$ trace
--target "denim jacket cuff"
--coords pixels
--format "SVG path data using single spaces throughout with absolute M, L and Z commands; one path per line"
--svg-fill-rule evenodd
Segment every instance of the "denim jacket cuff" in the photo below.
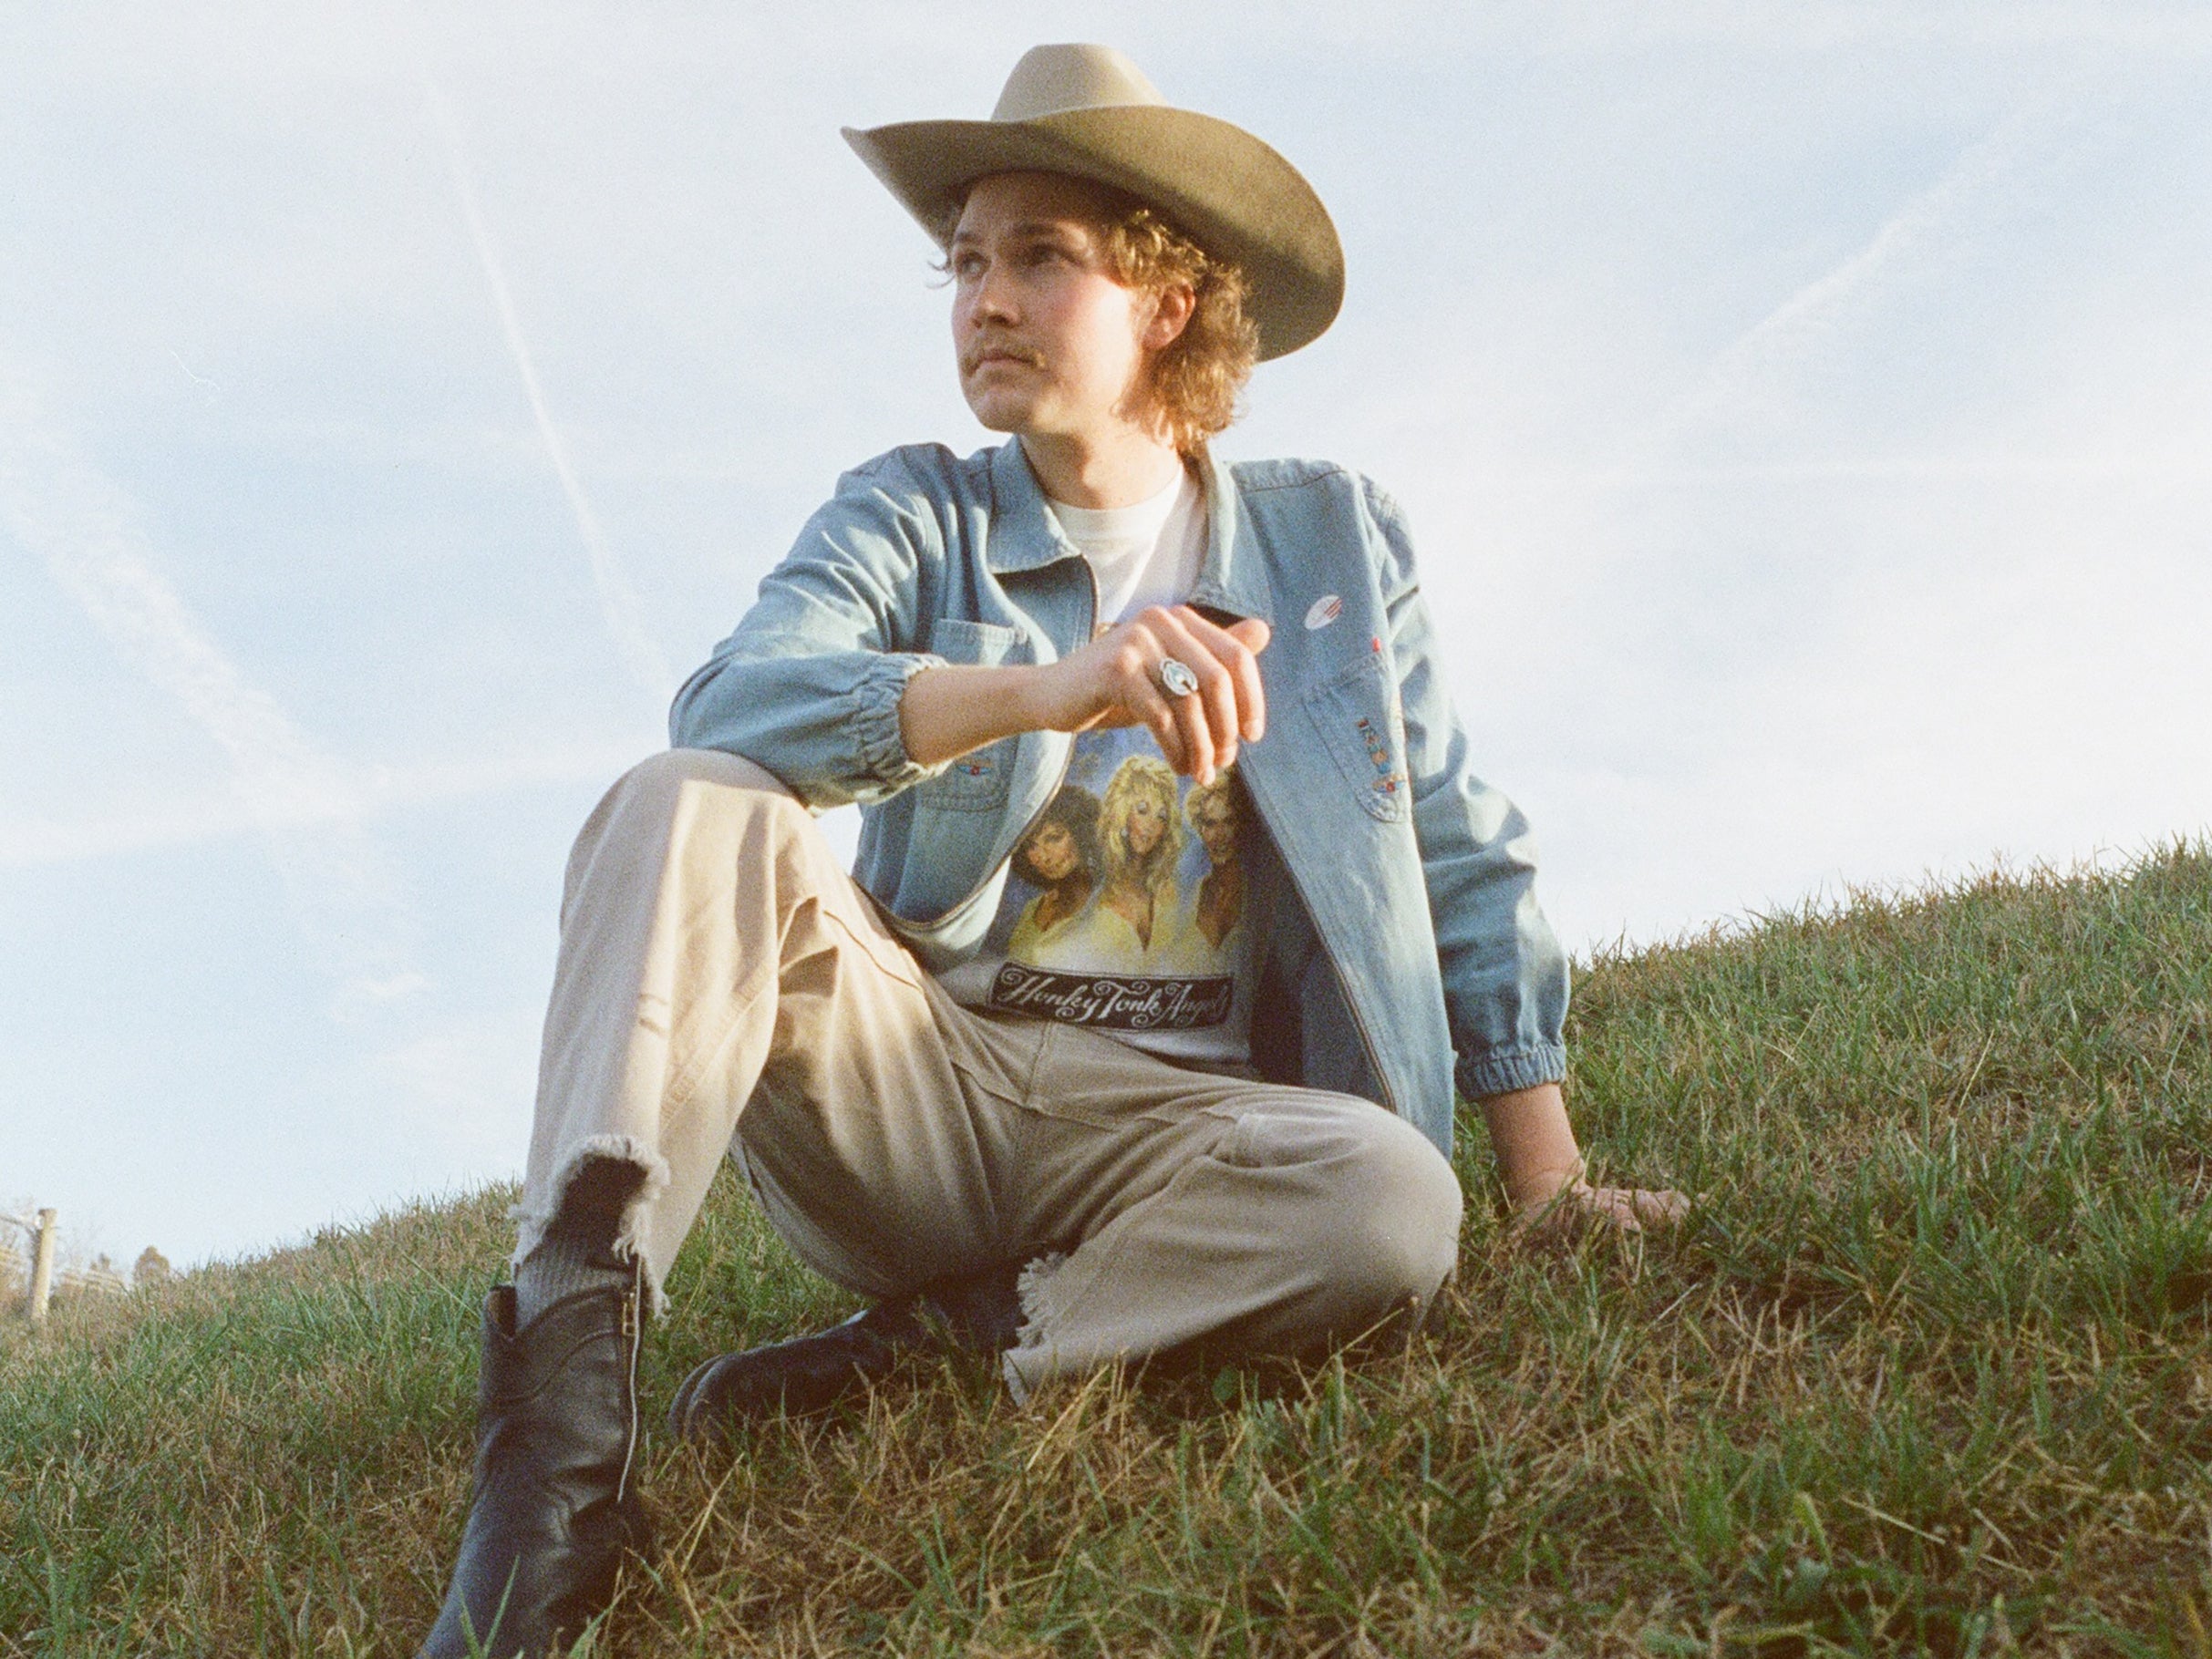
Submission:
M 944 762 L 932 767 L 915 761 L 906 752 L 900 723 L 900 706 L 907 683 L 923 670 L 947 665 L 944 657 L 924 653 L 881 653 L 869 663 L 854 692 L 853 728 L 862 770 L 889 794 L 928 778 L 943 769 Z
M 1462 1056 L 1456 1068 L 1460 1093 L 1470 1101 L 1564 1080 L 1566 1071 L 1566 1054 L 1563 1044 L 1541 1043 L 1519 1049 Z

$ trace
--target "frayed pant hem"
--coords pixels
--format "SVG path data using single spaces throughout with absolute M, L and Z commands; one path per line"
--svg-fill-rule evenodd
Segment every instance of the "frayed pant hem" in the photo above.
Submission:
M 1018 1278 L 1016 1288 L 1022 1318 L 1014 1345 L 1002 1357 L 1002 1372 L 1009 1392 L 1017 1406 L 1026 1407 L 1038 1389 L 1054 1375 L 1053 1345 L 1049 1333 L 1060 1314 L 1052 1293 L 1052 1283 L 1069 1258 L 1062 1252 L 1053 1252 L 1028 1262 Z
M 649 1142 L 632 1135 L 603 1134 L 587 1137 L 567 1149 L 543 1199 L 517 1202 L 509 1211 L 518 1227 L 517 1241 L 509 1263 L 516 1270 L 543 1238 L 578 1172 L 587 1160 L 599 1159 L 632 1165 L 642 1173 L 639 1187 L 625 1208 L 614 1244 L 615 1253 L 623 1260 L 643 1262 L 652 1315 L 664 1314 L 668 1303 L 663 1287 L 667 1264 L 655 1262 L 646 1242 L 651 1206 L 672 1180 L 667 1161 Z

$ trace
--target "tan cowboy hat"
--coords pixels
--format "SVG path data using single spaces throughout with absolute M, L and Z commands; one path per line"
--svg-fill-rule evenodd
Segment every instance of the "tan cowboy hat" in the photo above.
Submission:
M 1119 51 L 1100 45 L 1070 44 L 1034 46 L 1014 67 L 989 120 L 925 120 L 842 131 L 864 163 L 934 237 L 941 239 L 967 186 L 991 173 L 1034 170 L 1070 175 L 1118 187 L 1151 205 L 1212 254 L 1240 265 L 1250 285 L 1246 310 L 1259 329 L 1261 359 L 1280 356 L 1310 342 L 1328 327 L 1342 304 L 1344 274 L 1342 249 L 1328 212 L 1308 182 L 1270 146 L 1229 122 L 1170 106 L 1133 62 Z

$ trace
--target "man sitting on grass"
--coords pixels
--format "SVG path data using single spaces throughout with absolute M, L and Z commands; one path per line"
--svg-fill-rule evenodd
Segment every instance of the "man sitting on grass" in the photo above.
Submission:
M 832 1331 L 708 1362 L 678 1389 L 671 1428 L 705 1440 L 751 1413 L 820 1408 L 931 1343 L 995 1354 L 1017 1400 L 1065 1376 L 1155 1355 L 1305 1355 L 1424 1307 L 1454 1264 L 1463 1197 L 1448 1159 L 1455 1087 L 1482 1104 L 1513 1208 L 1636 1225 L 1678 1212 L 1677 1195 L 1589 1188 L 1561 1100 L 1566 966 L 1536 904 L 1525 822 L 1471 771 L 1398 508 L 1370 480 L 1327 463 L 1223 464 L 1210 449 L 1253 366 L 1318 336 L 1341 303 L 1342 253 L 1308 183 L 1265 143 L 1225 122 L 1170 107 L 1120 53 L 1064 45 L 1025 56 L 988 121 L 915 121 L 846 135 L 867 164 L 946 250 L 960 387 L 979 421 L 1014 440 L 963 459 L 934 445 L 898 449 L 847 474 L 729 638 L 676 699 L 672 748 L 622 778 L 586 823 L 570 860 L 512 1283 L 487 1302 L 477 1481 L 457 1571 L 426 1654 L 547 1652 L 605 1607 L 621 1551 L 637 1546 L 636 1365 L 645 1317 L 726 1153 L 799 1258 L 873 1305 Z M 857 870 L 840 870 L 809 810 L 857 800 L 864 810 Z M 1096 831 L 1041 858 L 1012 856 L 1039 825 L 1080 819 Z

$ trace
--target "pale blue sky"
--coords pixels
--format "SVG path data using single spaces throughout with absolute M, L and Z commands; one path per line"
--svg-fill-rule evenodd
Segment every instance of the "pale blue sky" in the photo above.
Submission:
M 2212 824 L 2212 7 L 2086 5 L 821 5 L 764 22 L 734 6 L 139 5 L 69 11 L 0 0 L 0 1181 L 118 1256 L 231 1254 L 519 1167 L 565 846 L 601 788 L 662 737 L 663 688 L 704 656 L 842 468 L 900 441 L 986 442 L 957 400 L 926 243 L 836 138 L 839 124 L 987 112 L 1013 58 L 1036 39 L 1105 38 L 1132 52 L 1170 97 L 1251 125 L 1306 170 L 1338 215 L 1350 263 L 1348 310 L 1323 342 L 1257 376 L 1230 455 L 1324 454 L 1374 471 L 1408 506 L 1483 765 L 1538 823 L 1546 904 L 1570 943 L 1652 938 L 1855 883 L 2127 851 Z

